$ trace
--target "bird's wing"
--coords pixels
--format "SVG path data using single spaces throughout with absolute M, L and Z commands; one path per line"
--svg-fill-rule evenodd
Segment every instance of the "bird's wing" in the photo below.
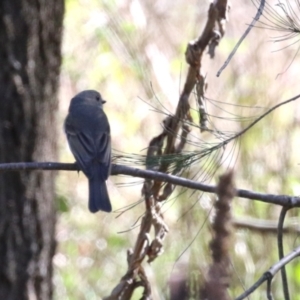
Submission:
M 65 130 L 69 144 L 71 150 L 81 170 L 89 177 L 89 167 L 93 160 L 95 159 L 96 155 L 95 147 L 95 143 L 92 137 L 84 133 L 67 119 L 66 118 L 65 125 Z
M 111 160 L 111 142 L 110 133 L 108 132 L 99 132 L 97 136 L 97 138 L 95 142 L 97 154 L 96 157 L 98 163 L 100 164 L 101 172 L 105 177 L 106 180 L 110 174 Z

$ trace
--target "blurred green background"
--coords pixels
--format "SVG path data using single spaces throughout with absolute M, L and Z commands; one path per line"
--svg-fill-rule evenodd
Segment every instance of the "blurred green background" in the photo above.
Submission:
M 97 89 L 107 101 L 105 109 L 110 121 L 114 153 L 144 155 L 150 140 L 161 131 L 161 125 L 166 113 L 174 113 L 188 68 L 183 56 L 188 42 L 198 37 L 204 26 L 210 1 L 160 0 L 121 0 L 117 1 L 79 0 L 66 0 L 66 13 L 64 23 L 63 63 L 61 79 L 59 124 L 61 128 L 71 99 L 75 94 L 85 89 Z M 58 249 L 54 258 L 55 272 L 55 299 L 98 299 L 110 293 L 127 270 L 126 253 L 134 244 L 138 231 L 137 226 L 144 211 L 143 202 L 121 214 L 127 206 L 138 202 L 141 198 L 142 179 L 119 176 L 111 176 L 108 181 L 109 193 L 115 213 L 107 214 L 100 212 L 94 215 L 90 214 L 87 208 L 87 181 L 82 173 L 60 172 L 57 182 L 57 194 L 58 220 L 57 231 Z M 294 57 L 300 44 L 282 50 L 289 43 L 272 43 L 272 37 L 281 36 L 279 32 L 254 28 L 220 77 L 216 77 L 217 72 L 256 13 L 256 9 L 252 2 L 232 0 L 225 37 L 221 41 L 214 59 L 204 55 L 202 69 L 208 84 L 206 96 L 212 100 L 207 102 L 207 108 L 210 115 L 210 127 L 227 134 L 241 130 L 268 108 L 299 93 L 299 56 Z M 299 136 L 300 106 L 298 100 L 279 109 L 264 119 L 237 141 L 228 145 L 220 164 L 213 153 L 207 159 L 191 166 L 184 175 L 209 183 L 215 183 L 221 173 L 228 168 L 235 168 L 236 187 L 265 193 L 299 195 L 300 185 L 299 155 L 300 140 Z M 208 242 L 211 238 L 210 222 L 213 217 L 212 207 L 214 196 L 186 190 L 177 189 L 164 205 L 164 216 L 170 231 L 164 242 L 164 253 L 150 265 L 144 264 L 152 286 L 154 299 L 168 299 L 168 280 L 178 272 L 188 272 L 191 283 L 200 281 L 210 261 Z M 251 285 L 277 260 L 276 235 L 264 234 L 236 228 L 231 250 L 232 276 L 230 295 L 234 298 Z M 278 220 L 280 207 L 236 198 L 232 206 L 234 218 L 242 220 Z M 300 299 L 300 263 L 296 259 L 287 269 L 292 299 Z M 191 144 L 186 150 L 199 151 L 203 144 L 216 141 L 210 133 L 200 133 L 199 128 L 194 127 L 190 135 Z M 60 162 L 74 162 L 61 129 L 60 144 Z M 286 254 L 299 244 L 297 233 L 285 235 L 284 243 Z M 273 282 L 274 298 L 282 299 L 280 279 L 278 275 Z M 298 224 L 299 211 L 294 209 L 288 213 L 287 224 Z M 253 299 L 265 299 L 265 285 L 253 293 Z M 193 109 L 197 108 L 195 98 L 191 97 L 190 102 Z M 142 290 L 134 294 L 134 299 L 140 299 Z M 197 112 L 193 111 L 192 116 L 197 124 Z M 133 159 L 128 165 L 136 165 Z M 272 6 L 277 1 L 268 1 Z

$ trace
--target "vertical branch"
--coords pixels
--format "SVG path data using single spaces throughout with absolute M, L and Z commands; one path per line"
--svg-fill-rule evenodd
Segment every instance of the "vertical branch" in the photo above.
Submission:
M 225 24 L 227 8 L 228 7 L 227 0 L 218 0 L 210 4 L 207 23 L 200 37 L 196 40 L 189 43 L 185 54 L 186 60 L 189 65 L 188 73 L 183 90 L 180 96 L 176 110 L 175 115 L 167 117 L 163 122 L 163 129 L 161 133 L 150 141 L 148 148 L 146 160 L 146 168 L 156 170 L 167 173 L 174 162 L 171 158 L 174 154 L 179 155 L 185 147 L 190 128 L 185 122 L 192 120 L 190 113 L 189 97 L 196 83 L 200 77 L 201 61 L 203 53 L 206 47 L 209 46 L 209 52 L 213 58 L 214 51 L 225 31 Z M 163 185 L 164 182 L 147 179 L 144 183 L 142 190 L 142 194 L 145 201 L 146 209 L 145 215 L 142 220 L 139 234 L 133 251 L 128 253 L 128 270 L 119 283 L 112 292 L 110 296 L 104 299 L 130 299 L 134 289 L 142 285 L 144 289 L 143 299 L 151 299 L 151 288 L 141 262 L 148 256 L 148 262 L 152 261 L 163 252 L 163 241 L 168 231 L 168 227 L 165 223 L 162 215 L 160 202 L 168 198 L 174 190 L 174 185 L 170 184 Z M 179 173 L 182 167 L 179 162 L 175 167 L 175 172 Z M 150 239 L 150 231 L 153 226 L 154 230 L 154 237 L 152 241 Z M 179 143 L 177 140 L 180 135 Z
M 285 217 L 287 212 L 290 208 L 286 207 L 282 207 L 278 223 L 278 233 L 277 237 L 278 249 L 279 258 L 280 260 L 284 258 L 283 236 L 283 226 Z M 287 276 L 285 267 L 284 265 L 281 269 L 281 273 L 283 288 L 284 298 L 285 300 L 289 300 L 290 299 L 289 292 Z
M 214 299 L 225 300 L 230 299 L 227 290 L 230 280 L 230 263 L 229 252 L 232 223 L 231 208 L 231 202 L 236 193 L 233 182 L 233 172 L 230 172 L 220 177 L 220 181 L 217 188 L 218 199 L 215 204 L 216 215 L 213 223 L 214 237 L 210 244 L 212 254 L 213 262 L 208 271 L 201 293 L 201 299 L 206 299 L 210 300 Z
M 166 118 L 163 123 L 163 130 L 161 134 L 153 138 L 151 141 L 148 149 L 147 158 L 149 160 L 162 154 L 167 157 L 173 154 L 180 154 L 184 148 L 190 128 L 186 125 L 185 121 L 192 121 L 190 113 L 189 97 L 197 82 L 203 82 L 203 75 L 201 75 L 201 62 L 204 51 L 209 46 L 209 53 L 213 58 L 215 49 L 225 32 L 225 22 L 227 18 L 228 5 L 227 0 L 221 0 L 211 3 L 208 13 L 208 19 L 203 31 L 199 38 L 190 42 L 189 43 L 185 54 L 186 60 L 189 65 L 188 72 L 184 87 L 179 99 L 175 114 Z M 163 183 L 159 181 L 153 182 L 152 193 L 158 202 L 164 200 L 170 195 L 173 190 L 167 187 L 170 191 L 170 193 L 163 193 L 163 197 L 158 196 Z M 167 172 L 172 162 L 173 161 L 161 159 L 158 170 L 161 172 Z M 178 137 L 180 129 L 185 136 L 177 146 L 176 141 Z

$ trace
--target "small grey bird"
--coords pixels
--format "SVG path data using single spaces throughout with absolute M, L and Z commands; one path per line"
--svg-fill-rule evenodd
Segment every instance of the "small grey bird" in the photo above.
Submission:
M 89 181 L 89 210 L 94 213 L 100 210 L 110 212 L 112 209 L 107 190 L 106 181 L 110 173 L 111 159 L 111 148 L 110 127 L 107 117 L 102 108 L 105 102 L 97 91 L 91 90 L 86 90 L 76 95 L 71 101 L 68 114 L 64 123 L 64 127 L 69 145 L 79 167 L 87 177 Z

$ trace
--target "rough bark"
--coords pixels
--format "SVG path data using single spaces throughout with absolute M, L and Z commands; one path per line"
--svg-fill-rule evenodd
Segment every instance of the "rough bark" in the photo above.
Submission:
M 58 79 L 61 60 L 60 48 L 61 42 L 64 5 L 63 0 L 0 0 L 0 7 L 0 163 L 7 162 L 50 161 L 56 159 L 56 123 Z M 54 172 L 32 171 L 0 173 L 0 299 L 18 300 L 27 299 L 50 299 L 52 295 L 52 259 L 55 249 L 54 230 L 55 226 L 54 191 Z

